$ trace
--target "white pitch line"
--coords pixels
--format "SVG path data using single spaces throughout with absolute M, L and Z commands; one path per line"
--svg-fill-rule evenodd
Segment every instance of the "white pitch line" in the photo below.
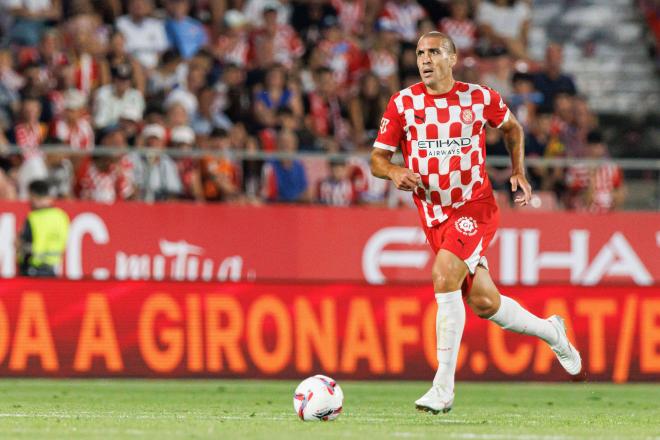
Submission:
M 567 440 L 574 439 L 577 437 L 569 436 L 538 435 L 530 434 L 488 434 L 466 433 L 454 433 L 449 436 L 455 438 L 471 440 Z

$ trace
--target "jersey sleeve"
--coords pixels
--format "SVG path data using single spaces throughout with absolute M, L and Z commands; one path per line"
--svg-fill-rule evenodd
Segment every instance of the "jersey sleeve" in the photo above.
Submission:
M 374 147 L 383 149 L 395 152 L 399 146 L 402 139 L 404 139 L 404 132 L 400 116 L 398 112 L 393 98 L 391 98 L 382 117 L 377 137 L 374 143 Z
M 493 127 L 498 128 L 508 120 L 510 116 L 510 112 L 508 107 L 504 102 L 502 98 L 498 92 L 490 88 L 486 88 L 486 93 L 490 93 L 490 103 L 484 107 L 484 116 L 490 126 Z

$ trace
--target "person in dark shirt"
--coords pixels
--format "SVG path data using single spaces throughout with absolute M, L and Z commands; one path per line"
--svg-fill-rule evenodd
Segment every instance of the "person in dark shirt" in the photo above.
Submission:
M 540 106 L 541 110 L 546 111 L 552 110 L 555 96 L 561 93 L 565 93 L 572 96 L 576 95 L 577 90 L 572 77 L 566 74 L 562 73 L 563 51 L 560 45 L 553 43 L 547 46 L 546 53 L 545 65 L 543 70 L 534 75 L 534 88 L 543 94 L 543 100 Z

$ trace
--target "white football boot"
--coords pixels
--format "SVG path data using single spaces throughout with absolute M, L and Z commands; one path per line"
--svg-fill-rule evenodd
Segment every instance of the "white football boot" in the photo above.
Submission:
M 444 393 L 439 387 L 433 386 L 422 397 L 415 401 L 416 408 L 421 411 L 425 411 L 437 414 L 441 412 L 444 413 L 451 411 L 454 399 L 454 393 Z
M 559 315 L 554 315 L 547 319 L 556 330 L 559 338 L 559 341 L 555 344 L 550 346 L 563 368 L 571 375 L 576 375 L 580 373 L 582 368 L 581 358 L 580 354 L 570 342 L 567 336 L 564 320 Z

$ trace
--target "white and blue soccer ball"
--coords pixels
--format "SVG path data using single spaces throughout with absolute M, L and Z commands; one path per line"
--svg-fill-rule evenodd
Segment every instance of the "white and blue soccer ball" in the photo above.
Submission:
M 343 402 L 343 391 L 334 379 L 320 374 L 308 378 L 302 381 L 295 390 L 293 401 L 294 410 L 300 419 L 304 421 L 329 421 L 334 420 L 341 414 Z

